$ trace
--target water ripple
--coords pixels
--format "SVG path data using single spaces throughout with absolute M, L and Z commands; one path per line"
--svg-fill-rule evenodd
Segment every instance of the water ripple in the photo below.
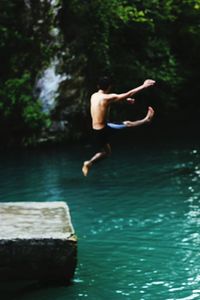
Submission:
M 75 300 L 81 298 L 94 299 L 125 300 L 181 300 L 200 299 L 200 292 L 199 288 L 200 280 L 199 252 L 200 240 L 200 195 L 199 186 L 200 168 L 199 164 L 200 156 L 199 146 L 181 145 L 159 145 L 145 147 L 134 145 L 129 147 L 117 148 L 111 158 L 95 166 L 87 178 L 83 178 L 81 172 L 81 165 L 84 158 L 89 153 L 81 153 L 78 149 L 72 150 L 30 153 L 18 156 L 13 154 L 1 158 L 3 166 L 0 171 L 0 201 L 50 201 L 60 200 L 68 202 L 71 211 L 73 224 L 78 235 L 79 261 L 73 285 L 66 289 L 60 288 L 56 290 L 38 289 L 14 298 L 18 300 L 45 299 L 53 299 L 62 300 L 66 299 Z

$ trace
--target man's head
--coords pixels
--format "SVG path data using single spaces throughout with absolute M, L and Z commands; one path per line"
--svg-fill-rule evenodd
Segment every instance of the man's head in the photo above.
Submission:
M 109 77 L 105 76 L 103 78 L 102 76 L 99 80 L 98 84 L 98 88 L 106 92 L 107 92 L 111 89 L 112 83 L 111 79 Z

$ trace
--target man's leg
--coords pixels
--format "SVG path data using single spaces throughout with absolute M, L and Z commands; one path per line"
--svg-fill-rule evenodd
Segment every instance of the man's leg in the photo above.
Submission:
M 90 160 L 86 161 L 83 164 L 82 171 L 85 177 L 86 176 L 87 176 L 90 169 L 93 164 L 102 159 L 106 157 L 111 154 L 111 149 L 110 144 L 106 144 L 104 148 L 99 152 L 94 155 Z
M 154 115 L 154 111 L 152 107 L 149 107 L 148 110 L 146 117 L 143 119 L 135 121 L 124 121 L 123 124 L 127 126 L 125 127 L 134 127 L 142 125 L 146 123 L 150 123 L 151 122 Z

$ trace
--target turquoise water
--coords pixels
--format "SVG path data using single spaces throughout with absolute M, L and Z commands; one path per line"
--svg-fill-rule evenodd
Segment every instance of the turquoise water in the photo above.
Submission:
M 83 159 L 88 158 L 89 147 L 78 146 L 55 150 L 36 150 L 1 154 L 0 161 L 0 201 L 66 201 L 70 208 L 73 223 L 78 239 L 78 264 L 73 283 L 68 287 L 28 285 L 21 286 L 17 283 L 11 283 L 1 288 L 1 299 L 32 300 L 63 300 L 67 299 L 110 300 L 181 300 L 200 299 L 200 191 L 199 187 L 200 171 L 200 146 L 193 141 L 187 142 L 154 142 L 138 143 L 134 144 L 114 145 L 113 154 L 110 158 L 96 165 L 91 171 L 88 178 L 83 178 L 80 170 Z

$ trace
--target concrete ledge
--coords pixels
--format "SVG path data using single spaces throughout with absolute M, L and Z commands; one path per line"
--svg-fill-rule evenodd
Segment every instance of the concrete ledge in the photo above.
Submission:
M 77 241 L 72 224 L 68 207 L 65 202 L 17 202 L 15 203 L 0 203 L 0 280 L 23 279 L 57 280 L 68 281 L 73 277 L 76 266 L 77 258 Z

